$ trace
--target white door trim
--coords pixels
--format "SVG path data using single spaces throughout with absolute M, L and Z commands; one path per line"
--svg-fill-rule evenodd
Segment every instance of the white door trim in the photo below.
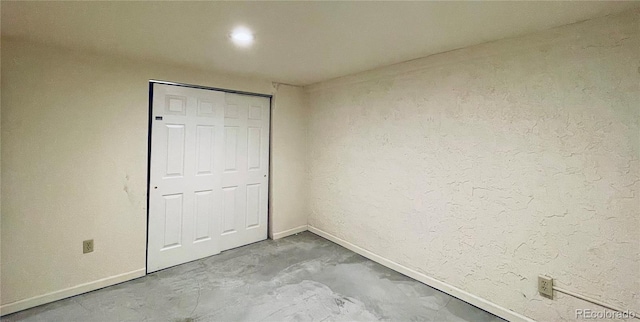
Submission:
M 273 104 L 273 95 L 269 94 L 256 93 L 229 89 L 198 85 L 183 83 L 171 82 L 169 81 L 155 80 L 151 79 L 153 80 L 149 80 L 150 90 L 150 95 L 154 84 L 159 84 L 191 88 L 209 90 L 245 95 L 251 96 L 264 97 L 271 99 Z M 149 107 L 151 113 L 151 104 Z

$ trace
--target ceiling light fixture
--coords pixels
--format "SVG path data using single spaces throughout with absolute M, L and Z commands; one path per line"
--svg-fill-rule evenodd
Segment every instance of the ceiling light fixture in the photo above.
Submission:
M 238 27 L 231 32 L 230 37 L 233 42 L 238 46 L 243 47 L 247 47 L 251 45 L 252 44 L 254 40 L 254 36 L 249 29 L 242 27 Z

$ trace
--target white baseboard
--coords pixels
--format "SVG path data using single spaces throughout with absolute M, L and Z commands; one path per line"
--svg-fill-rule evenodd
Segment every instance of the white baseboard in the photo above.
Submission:
M 308 230 L 313 233 L 346 248 L 367 258 L 400 273 L 457 298 L 502 318 L 512 322 L 519 321 L 535 322 L 532 319 L 486 300 L 463 290 L 433 278 L 371 252 L 331 234 L 309 225 Z
M 37 306 L 70 297 L 116 284 L 140 277 L 145 276 L 146 272 L 145 268 L 137 270 L 113 276 L 82 284 L 68 288 L 37 296 L 17 301 L 0 306 L 0 316 L 6 315 Z
M 382 265 L 434 288 L 460 299 L 477 307 L 509 321 L 521 321 L 534 322 L 531 319 L 455 287 L 380 256 L 342 239 L 312 226 L 304 225 L 298 227 L 273 234 L 273 239 L 279 239 L 308 230 L 313 233 L 348 249 Z M 144 276 L 146 272 L 145 268 L 82 284 L 65 289 L 6 304 L 0 306 L 0 316 L 9 314 L 69 297 L 77 295 Z
M 272 239 L 276 240 L 282 238 L 299 233 L 308 230 L 308 226 L 307 225 L 303 225 L 298 227 L 286 230 L 281 232 L 275 233 L 273 233 Z

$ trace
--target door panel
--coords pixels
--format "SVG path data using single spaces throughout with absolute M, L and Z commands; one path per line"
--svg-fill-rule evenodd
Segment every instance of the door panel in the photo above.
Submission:
M 267 238 L 267 221 L 270 100 L 266 98 L 154 83 L 151 140 L 151 155 L 149 200 L 148 273 L 157 270 L 215 254 L 221 251 L 259 241 Z
M 164 200 L 164 243 L 162 249 L 166 249 L 181 246 L 182 240 L 181 240 L 183 212 L 183 194 L 172 194 L 163 196 Z
M 207 175 L 214 175 L 214 167 L 215 143 L 215 126 L 199 125 L 196 128 L 196 161 L 197 159 L 196 168 L 196 175 L 200 176 Z
M 219 188 L 221 184 L 223 138 L 225 97 L 225 93 L 175 86 L 154 84 L 153 101 L 149 205 L 148 272 L 154 271 L 189 261 L 219 253 L 221 249 L 219 235 L 220 221 L 217 217 L 222 211 L 222 193 Z
M 185 142 L 184 124 L 166 124 L 167 142 L 167 149 L 166 153 L 167 157 L 167 164 L 165 177 L 182 177 L 184 173 L 184 146 Z
M 199 191 L 195 192 L 195 212 L 194 229 L 195 231 L 194 242 L 206 241 L 212 239 L 212 233 L 210 229 L 210 225 L 214 215 L 213 211 L 214 203 L 214 194 L 213 190 L 206 190 L 204 191 Z
M 270 102 L 268 98 L 231 94 L 227 94 L 225 112 L 225 167 L 222 178 L 222 184 L 226 194 L 233 190 L 233 197 L 225 197 L 225 209 L 233 209 L 233 221 L 230 212 L 225 215 L 225 229 L 222 234 L 222 250 L 233 248 L 262 240 L 267 238 L 268 177 L 269 129 Z

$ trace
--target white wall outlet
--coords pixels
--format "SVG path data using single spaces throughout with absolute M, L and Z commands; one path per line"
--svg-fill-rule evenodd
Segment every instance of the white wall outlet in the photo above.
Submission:
M 541 295 L 550 299 L 553 299 L 553 279 L 550 277 L 542 275 L 541 274 L 538 278 L 538 290 Z

